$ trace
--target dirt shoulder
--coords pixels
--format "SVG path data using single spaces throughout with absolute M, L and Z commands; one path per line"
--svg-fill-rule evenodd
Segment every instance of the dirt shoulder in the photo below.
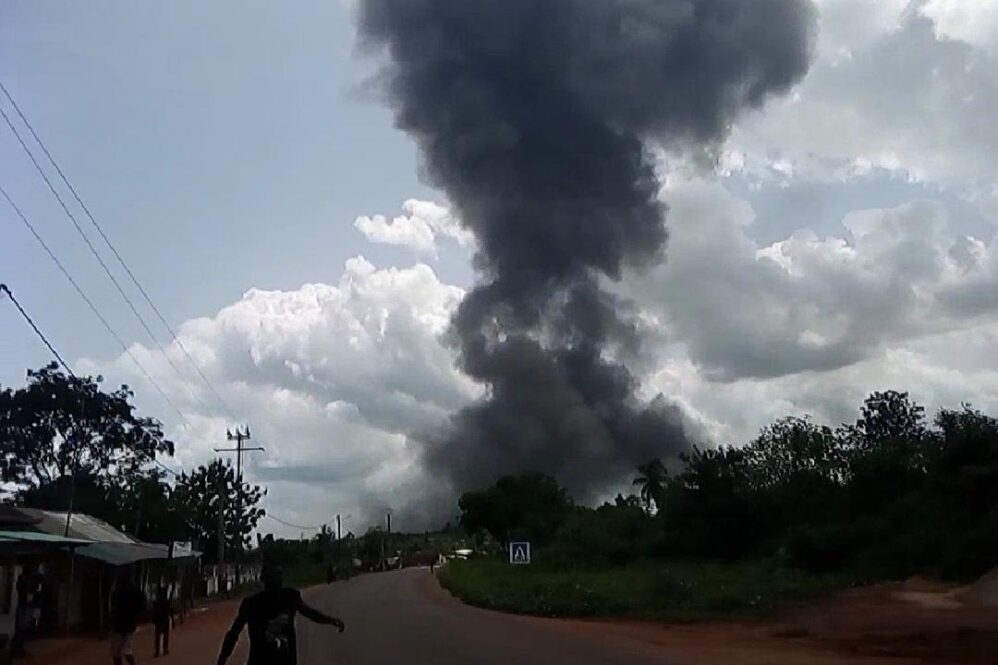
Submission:
M 221 638 L 230 625 L 238 609 L 239 599 L 228 601 L 214 602 L 197 608 L 189 614 L 183 623 L 178 623 L 171 633 L 170 655 L 153 660 L 153 631 L 150 625 L 141 625 L 136 634 L 134 645 L 138 663 L 151 662 L 164 665 L 190 665 L 214 662 L 218 652 Z M 54 665 L 92 665 L 111 662 L 109 642 L 105 639 L 76 637 L 41 640 L 28 645 L 29 657 L 14 663 Z M 237 663 L 245 662 L 246 656 L 244 640 L 242 640 L 230 662 Z
M 621 620 L 563 620 L 519 616 L 514 620 L 545 625 L 547 629 L 575 634 L 579 639 L 619 643 L 623 649 L 646 651 L 657 660 L 682 665 L 903 665 L 921 663 L 956 665 L 993 665 L 998 648 L 998 610 L 964 590 L 915 579 L 906 583 L 875 586 L 841 593 L 823 600 L 788 608 L 770 620 L 684 624 L 669 624 Z M 234 600 L 201 607 L 173 632 L 170 656 L 153 661 L 164 665 L 214 662 L 222 637 L 236 611 L 238 601 Z M 30 645 L 31 658 L 21 662 L 51 665 L 87 665 L 110 662 L 107 641 L 76 638 L 38 642 Z M 136 637 L 136 654 L 140 663 L 152 661 L 152 633 L 148 626 L 141 627 Z M 459 603 L 427 576 L 418 593 L 437 603 Z M 245 662 L 245 643 L 243 639 L 231 663 Z
M 799 664 L 828 665 L 844 663 L 868 665 L 918 663 L 945 663 L 949 665 L 992 665 L 998 652 L 998 609 L 984 605 L 964 590 L 915 579 L 906 583 L 881 585 L 841 593 L 824 600 L 787 609 L 771 620 L 690 624 L 670 624 L 630 621 L 556 621 L 565 629 L 592 636 L 597 633 L 609 639 L 639 641 L 681 665 L 782 665 Z

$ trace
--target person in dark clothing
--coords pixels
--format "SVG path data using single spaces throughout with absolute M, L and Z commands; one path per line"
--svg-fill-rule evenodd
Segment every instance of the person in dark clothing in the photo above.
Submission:
M 11 643 L 11 654 L 17 656 L 26 654 L 24 646 L 29 634 L 33 630 L 35 597 L 38 589 L 38 582 L 34 567 L 30 565 L 25 565 L 16 582 L 17 605 L 15 617 L 14 632 Z
M 166 587 L 159 587 L 152 609 L 152 619 L 154 626 L 154 657 L 159 657 L 161 649 L 164 656 L 169 654 L 169 645 L 170 633 L 175 621 L 173 605 Z
M 278 566 L 271 564 L 264 564 L 261 575 L 265 590 L 242 601 L 237 615 L 231 627 L 224 637 L 216 665 L 225 665 L 235 646 L 244 626 L 248 628 L 250 651 L 247 665 L 297 665 L 297 647 L 295 629 L 295 615 L 299 613 L 317 623 L 336 626 L 341 633 L 346 627 L 341 619 L 329 616 L 307 605 L 297 590 L 283 586 L 282 572 Z
M 117 582 L 110 598 L 111 607 L 110 618 L 110 639 L 112 656 L 114 665 L 122 665 L 123 658 L 129 665 L 136 665 L 133 650 L 133 639 L 140 617 L 145 605 L 145 596 L 132 581 L 127 572 L 123 570 L 119 575 Z

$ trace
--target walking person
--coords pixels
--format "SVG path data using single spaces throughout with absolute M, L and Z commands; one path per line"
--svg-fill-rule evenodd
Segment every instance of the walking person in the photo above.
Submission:
M 34 566 L 29 564 L 24 566 L 15 584 L 17 600 L 14 627 L 14 632 L 11 642 L 11 655 L 16 656 L 27 655 L 24 646 L 34 627 L 34 609 L 38 587 L 38 582 Z
M 152 619 L 154 626 L 154 658 L 159 657 L 161 653 L 165 656 L 169 654 L 169 642 L 171 629 L 175 624 L 174 608 L 166 587 L 162 586 L 158 588 L 157 595 L 152 608 Z
M 231 627 L 224 637 L 216 665 L 225 665 L 233 650 L 244 627 L 248 628 L 250 650 L 247 665 L 298 665 L 295 627 L 295 616 L 299 613 L 317 623 L 335 626 L 342 632 L 345 626 L 341 619 L 329 616 L 311 607 L 304 602 L 299 591 L 283 586 L 282 570 L 274 564 L 264 564 L 261 575 L 265 590 L 242 601 L 237 615 Z
M 120 665 L 124 662 L 130 665 L 135 665 L 135 659 L 133 649 L 134 635 L 145 604 L 145 598 L 142 592 L 132 581 L 127 569 L 122 569 L 119 573 L 117 581 L 110 597 L 111 608 L 110 617 L 110 640 L 111 652 L 114 665 Z

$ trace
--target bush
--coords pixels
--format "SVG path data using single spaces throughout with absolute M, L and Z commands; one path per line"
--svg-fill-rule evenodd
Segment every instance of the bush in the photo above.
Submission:
M 641 507 L 621 501 L 616 504 L 607 504 L 597 509 L 576 509 L 562 524 L 556 532 L 552 544 L 543 550 L 545 561 L 556 562 L 566 566 L 577 565 L 609 565 L 620 566 L 646 557 L 657 549 L 656 544 L 661 538 L 659 530 L 655 522 Z
M 717 563 L 672 561 L 643 563 L 611 568 L 563 568 L 550 565 L 512 566 L 496 558 L 452 562 L 441 572 L 440 579 L 445 588 L 472 605 L 509 612 L 547 616 L 622 616 L 687 621 L 766 612 L 785 602 L 814 596 L 845 585 L 848 580 L 831 576 L 818 576 L 764 562 Z

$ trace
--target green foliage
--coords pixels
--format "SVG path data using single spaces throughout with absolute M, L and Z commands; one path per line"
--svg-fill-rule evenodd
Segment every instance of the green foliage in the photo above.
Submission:
M 538 560 L 554 566 L 607 567 L 663 557 L 735 561 L 768 558 L 815 572 L 847 571 L 862 579 L 897 578 L 919 573 L 969 580 L 994 566 L 998 542 L 998 421 L 969 407 L 940 411 L 931 422 L 905 392 L 875 392 L 862 404 L 857 421 L 834 429 L 800 417 L 786 417 L 763 429 L 756 439 L 741 447 L 693 448 L 670 474 L 659 459 L 640 465 L 634 482 L 641 494 L 596 509 L 574 506 L 554 480 L 543 476 L 505 477 L 490 489 L 463 495 L 461 525 L 472 531 L 486 529 L 502 543 L 513 537 L 529 538 L 536 546 Z
M 655 458 L 636 468 L 641 475 L 634 479 L 632 484 L 640 487 L 640 499 L 650 511 L 653 507 L 660 509 L 663 503 L 666 484 L 668 480 L 668 471 L 660 459 Z
M 230 463 L 216 460 L 179 476 L 173 490 L 173 501 L 176 508 L 183 516 L 190 537 L 199 547 L 208 561 L 216 561 L 218 556 L 220 514 L 224 525 L 224 552 L 233 552 L 238 546 L 244 549 L 249 545 L 251 533 L 265 511 L 257 506 L 267 491 L 240 481 Z
M 514 539 L 524 538 L 539 544 L 548 542 L 558 527 L 571 510 L 572 502 L 567 493 L 553 478 L 539 474 L 528 474 L 519 476 L 504 476 L 497 481 L 494 486 L 482 491 L 465 493 L 459 500 L 461 525 L 469 532 L 485 530 L 502 544 Z
M 142 539 L 161 542 L 182 537 L 183 521 L 171 504 L 172 492 L 162 472 L 151 466 L 158 454 L 172 455 L 175 445 L 164 437 L 159 421 L 135 416 L 131 392 L 126 385 L 110 393 L 101 390 L 102 377 L 71 377 L 52 364 L 35 371 L 29 369 L 27 386 L 14 390 L 8 388 L 0 391 L 0 478 L 15 488 L 13 498 L 30 507 L 59 511 L 72 510 L 96 516 Z
M 619 495 L 614 504 L 608 503 L 594 510 L 578 507 L 568 516 L 557 530 L 550 546 L 540 553 L 545 561 L 560 562 L 566 565 L 583 563 L 601 565 L 622 565 L 646 557 L 648 553 L 656 550 L 661 535 L 653 518 L 643 509 L 636 497 L 625 498 Z
M 126 385 L 111 393 L 100 390 L 101 377 L 71 377 L 52 364 L 37 370 L 28 370 L 28 385 L 16 390 L 7 388 L 0 391 L 0 457 L 3 461 L 2 480 L 26 490 L 40 487 L 75 473 L 112 484 L 119 478 L 128 478 L 153 462 L 157 454 L 173 455 L 174 445 L 163 434 L 161 425 L 156 419 L 137 417 L 131 402 L 133 394 Z
M 576 568 L 549 565 L 513 566 L 494 557 L 450 562 L 440 573 L 441 582 L 448 590 L 470 604 L 496 610 L 546 616 L 622 616 L 674 620 L 700 620 L 740 614 L 754 614 L 767 611 L 784 602 L 812 597 L 846 585 L 849 579 L 811 574 L 778 566 L 770 562 L 748 561 L 728 564 L 705 562 L 673 561 L 648 562 L 622 567 Z
M 715 449 L 693 448 L 692 452 L 680 456 L 684 469 L 669 484 L 660 516 L 666 532 L 666 541 L 671 553 L 678 555 L 707 556 L 732 559 L 751 554 L 762 535 L 760 529 L 764 516 L 756 507 L 752 490 L 752 472 L 749 455 L 746 450 L 723 446 Z
M 895 578 L 919 572 L 968 579 L 993 566 L 998 526 L 998 421 L 970 408 L 940 411 L 931 427 L 922 409 L 904 393 L 890 391 L 872 394 L 864 403 L 858 421 L 834 431 L 801 418 L 786 418 L 764 429 L 756 440 L 740 449 L 695 450 L 682 458 L 683 468 L 665 487 L 665 507 L 658 515 L 666 535 L 666 551 L 687 556 L 727 558 L 779 555 L 792 564 L 815 570 L 851 570 L 867 578 Z

